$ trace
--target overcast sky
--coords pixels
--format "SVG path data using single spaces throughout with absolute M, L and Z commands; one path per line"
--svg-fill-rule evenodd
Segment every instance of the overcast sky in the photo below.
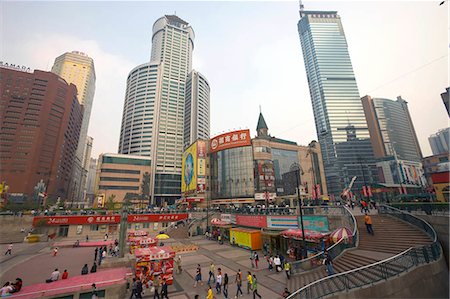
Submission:
M 1 61 L 23 65 L 36 69 L 50 71 L 55 58 L 65 52 L 76 50 L 84 52 L 94 59 L 96 71 L 96 90 L 88 134 L 94 138 L 93 158 L 104 152 L 117 153 L 127 75 L 132 68 L 150 60 L 152 26 L 155 20 L 165 14 L 175 14 L 190 23 L 195 32 L 193 67 L 207 77 L 211 87 L 211 136 L 235 129 L 249 128 L 255 136 L 260 104 L 271 135 L 305 144 L 317 138 L 309 92 L 297 28 L 299 17 L 297 1 L 285 2 L 83 2 L 37 2 L 0 1 Z M 360 94 L 393 99 L 400 95 L 407 101 L 424 155 L 432 154 L 427 137 L 450 124 L 440 96 L 449 85 L 448 66 L 449 62 L 448 23 L 449 3 L 439 6 L 440 0 L 423 2 L 359 1 L 304 1 L 305 10 L 337 10 L 342 19 Z

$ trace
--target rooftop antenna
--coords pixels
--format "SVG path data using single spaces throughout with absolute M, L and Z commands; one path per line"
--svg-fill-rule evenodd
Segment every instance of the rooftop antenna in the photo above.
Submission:
M 262 113 L 261 106 L 262 105 L 259 105 L 260 115 Z
M 299 0 L 299 10 L 300 16 L 302 19 L 303 15 L 304 9 L 304 4 L 303 6 L 302 0 Z

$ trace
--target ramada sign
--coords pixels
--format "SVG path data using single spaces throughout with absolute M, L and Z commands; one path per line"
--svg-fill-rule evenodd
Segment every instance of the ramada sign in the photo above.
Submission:
M 99 216 L 95 215 L 90 216 L 89 215 L 85 216 L 40 216 L 34 217 L 33 222 L 34 227 L 38 222 L 45 221 L 45 225 L 79 225 L 102 224 L 116 224 L 120 223 L 121 215 L 103 215 Z M 128 215 L 128 222 L 134 223 L 155 222 L 174 222 L 188 218 L 187 212 L 182 214 L 150 214 Z

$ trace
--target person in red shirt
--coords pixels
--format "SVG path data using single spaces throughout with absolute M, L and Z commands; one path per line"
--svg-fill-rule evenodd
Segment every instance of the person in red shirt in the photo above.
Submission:
M 67 270 L 64 270 L 63 274 L 62 275 L 62 279 L 67 279 L 68 278 L 68 274 Z

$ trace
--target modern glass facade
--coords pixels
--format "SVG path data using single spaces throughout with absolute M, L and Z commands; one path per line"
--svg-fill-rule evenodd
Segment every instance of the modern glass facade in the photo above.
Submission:
M 397 159 L 420 162 L 421 160 L 421 154 L 420 149 L 414 129 L 409 119 L 409 114 L 407 110 L 406 102 L 402 99 L 395 101 L 389 99 L 375 98 L 374 97 L 373 102 L 376 118 L 381 135 L 384 148 L 387 156 L 394 156 L 394 149 L 398 158 Z
M 198 139 L 208 140 L 210 136 L 210 87 L 208 82 L 202 74 L 194 70 L 188 75 L 186 83 L 184 121 L 184 147 L 186 148 Z
M 358 177 L 355 183 L 355 189 L 359 189 L 364 183 L 362 177 L 366 179 L 366 184 L 376 181 L 376 170 L 373 159 L 373 152 L 370 142 L 370 138 L 349 54 L 348 47 L 340 18 L 335 11 L 301 11 L 301 18 L 298 24 L 298 28 L 312 103 L 315 120 L 316 129 L 323 156 L 326 179 L 329 194 L 339 195 L 348 184 L 354 175 Z
M 145 63 L 134 68 L 128 76 L 126 93 L 123 112 L 121 131 L 119 143 L 119 153 L 124 154 L 150 156 L 151 152 L 152 141 L 154 134 L 155 114 L 156 104 L 156 95 L 158 87 L 158 80 L 159 64 L 155 63 Z
M 295 169 L 294 168 L 299 165 L 298 152 L 296 151 L 287 150 L 272 148 L 272 156 L 274 168 L 275 176 L 275 184 L 277 195 L 289 195 L 296 194 L 296 189 L 297 185 Z
M 254 183 L 254 171 L 253 150 L 252 146 L 245 146 L 228 149 L 213 153 L 210 156 L 211 198 L 213 199 L 254 197 L 255 184 Z

